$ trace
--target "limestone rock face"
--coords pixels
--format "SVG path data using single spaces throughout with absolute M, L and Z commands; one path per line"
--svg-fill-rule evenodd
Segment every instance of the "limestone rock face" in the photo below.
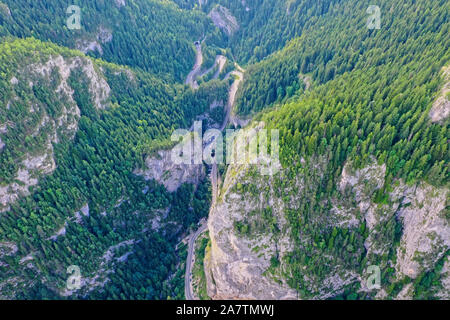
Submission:
M 440 94 L 433 104 L 429 114 L 430 118 L 432 122 L 441 122 L 448 118 L 450 114 L 450 100 L 449 96 L 450 92 L 450 66 L 448 66 L 443 68 L 443 77 L 445 82 Z
M 445 208 L 448 195 L 448 187 L 437 188 L 423 182 L 410 186 L 406 185 L 402 180 L 395 180 L 392 184 L 393 188 L 389 193 L 388 204 L 378 204 L 373 202 L 372 197 L 373 193 L 384 185 L 385 165 L 378 165 L 374 164 L 351 173 L 347 165 L 343 169 L 340 184 L 341 189 L 350 186 L 359 210 L 363 216 L 369 232 L 365 245 L 369 260 L 378 255 L 387 254 L 393 244 L 387 241 L 380 236 L 382 230 L 390 219 L 394 218 L 402 223 L 403 229 L 399 245 L 396 251 L 397 258 L 395 265 L 396 275 L 399 280 L 407 276 L 413 279 L 423 272 L 431 270 L 435 264 L 450 249 L 450 228 L 449 219 L 445 217 Z M 405 289 L 400 296 L 403 300 L 409 289 Z
M 5 4 L 1 2 L 0 3 L 0 14 L 3 14 L 5 17 L 10 18 L 11 18 L 11 12 L 8 6 Z
M 287 286 L 281 278 L 274 279 L 263 275 L 269 267 L 271 258 L 278 254 L 281 260 L 285 253 L 291 250 L 288 226 L 282 214 L 283 204 L 281 200 L 274 196 L 272 190 L 270 196 L 266 198 L 261 193 L 260 197 L 250 198 L 243 197 L 231 186 L 251 181 L 244 176 L 252 169 L 250 165 L 243 165 L 239 167 L 232 167 L 238 171 L 226 176 L 221 196 L 216 205 L 211 211 L 208 222 L 211 241 L 211 254 L 207 263 L 207 273 L 210 273 L 207 287 L 209 296 L 215 299 L 296 299 L 297 295 L 295 291 Z M 242 237 L 236 230 L 235 224 L 247 219 L 259 219 L 247 214 L 255 209 L 265 210 L 266 202 L 272 210 L 273 215 L 278 222 L 278 226 L 282 231 L 280 237 L 274 237 L 269 230 L 264 230 L 251 237 Z M 270 187 L 270 179 L 262 176 L 258 180 L 251 182 L 261 187 Z
M 99 55 L 103 55 L 103 50 L 102 45 L 112 41 L 113 36 L 112 31 L 100 25 L 96 33 L 91 34 L 84 37 L 76 40 L 75 48 L 87 54 L 90 51 L 94 51 L 92 52 L 98 51 Z M 119 7 L 122 4 L 119 2 L 116 3 Z M 123 1 L 125 0 L 120 0 Z
M 139 168 L 134 170 L 134 174 L 143 176 L 147 180 L 153 179 L 164 185 L 169 192 L 175 192 L 183 183 L 198 184 L 199 182 L 206 173 L 202 164 L 177 164 L 172 159 L 172 150 L 159 150 L 155 156 L 147 157 L 144 169 Z
M 28 82 L 28 86 L 32 88 L 36 80 L 43 79 L 46 83 L 54 81 L 55 70 L 59 81 L 54 93 L 65 103 L 61 104 L 62 111 L 56 116 L 51 116 L 44 105 L 32 102 L 29 107 L 29 115 L 24 115 L 22 123 L 25 123 L 36 114 L 41 114 L 40 122 L 32 130 L 29 137 L 41 137 L 46 141 L 42 148 L 34 153 L 27 152 L 16 162 L 19 163 L 14 182 L 8 184 L 0 185 L 0 212 L 8 210 L 11 203 L 15 202 L 18 198 L 29 194 L 28 188 L 37 184 L 40 176 L 52 173 L 56 168 L 53 152 L 53 143 L 58 143 L 63 137 L 73 138 L 78 128 L 78 123 L 80 116 L 80 110 L 73 98 L 73 91 L 68 82 L 72 70 L 80 67 L 89 82 L 89 91 L 96 107 L 103 110 L 107 105 L 110 92 L 110 87 L 104 78 L 94 67 L 92 60 L 82 57 L 65 58 L 60 55 L 50 57 L 45 63 L 38 63 L 27 66 L 25 70 L 18 70 L 16 75 L 9 81 L 14 89 L 21 82 Z M 5 134 L 12 128 L 17 127 L 17 123 L 9 121 L 0 125 L 0 135 Z M 0 152 L 8 148 L 8 144 L 0 138 Z M 45 136 L 43 136 L 45 132 L 51 132 Z M 8 106 L 13 108 L 11 101 Z
M 31 69 L 45 77 L 50 77 L 51 73 L 55 68 L 59 71 L 61 78 L 61 82 L 57 89 L 57 92 L 62 92 L 70 96 L 69 99 L 72 98 L 73 91 L 68 84 L 67 81 L 72 71 L 76 68 L 81 68 L 83 72 L 89 80 L 89 91 L 97 108 L 103 110 L 106 106 L 111 90 L 108 84 L 102 75 L 94 67 L 94 65 L 91 59 L 83 57 L 64 58 L 60 55 L 55 57 L 50 58 L 47 63 L 34 65 L 33 65 Z
M 119 8 L 126 5 L 126 1 L 124 0 L 114 0 L 117 7 Z
M 239 29 L 239 25 L 236 19 L 227 8 L 219 5 L 212 9 L 208 16 L 210 17 L 214 24 L 216 26 L 222 30 L 228 35 L 231 35 Z
M 209 215 L 208 225 L 211 242 L 211 250 L 205 258 L 205 264 L 208 295 L 215 299 L 297 299 L 297 292 L 289 287 L 280 274 L 284 268 L 283 256 L 292 250 L 289 226 L 283 214 L 285 205 L 280 196 L 274 189 L 273 184 L 274 175 L 261 175 L 261 165 L 275 165 L 270 158 L 258 165 L 259 159 L 255 163 L 252 154 L 246 154 L 244 159 L 239 159 L 241 147 L 233 148 L 236 153 L 236 161 L 230 164 L 219 196 Z M 235 142 L 249 140 L 250 129 L 238 132 Z M 273 264 L 274 259 L 281 264 L 275 273 L 266 276 L 267 269 Z M 239 224 L 250 224 L 251 232 L 245 231 Z M 264 125 L 260 123 L 253 132 L 258 132 Z M 271 228 L 276 228 L 280 231 L 273 234 Z M 245 188 L 254 191 L 245 192 Z
M 444 263 L 443 270 L 442 268 L 441 273 L 443 277 L 441 285 L 442 285 L 442 289 L 437 293 L 437 297 L 441 299 L 449 300 L 450 298 L 450 256 L 447 256 L 447 258 Z
M 424 183 L 422 183 L 413 190 L 407 189 L 404 193 L 404 203 L 408 203 L 410 206 L 403 206 L 397 213 L 403 224 L 403 233 L 397 253 L 397 263 L 395 267 L 399 276 L 408 276 L 415 279 L 421 272 L 430 270 L 434 265 L 446 252 L 450 247 L 450 225 L 444 214 L 448 190 L 444 189 L 438 189 Z

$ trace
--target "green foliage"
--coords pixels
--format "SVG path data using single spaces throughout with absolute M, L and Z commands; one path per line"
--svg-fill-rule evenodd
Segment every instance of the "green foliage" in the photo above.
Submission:
M 356 94 L 352 97 L 357 99 L 368 90 L 366 106 L 375 98 L 382 100 L 388 100 L 381 103 L 375 100 L 372 105 L 379 108 L 387 105 L 396 97 L 395 103 L 402 103 L 402 97 L 408 97 L 408 88 L 412 89 L 426 82 L 434 83 L 435 77 L 444 63 L 448 63 L 448 4 L 440 0 L 429 2 L 422 1 L 394 2 L 390 1 L 379 5 L 383 16 L 382 28 L 378 30 L 368 30 L 365 24 L 368 16 L 365 11 L 371 3 L 369 0 L 356 3 L 345 1 L 333 1 L 332 9 L 329 1 L 311 1 L 309 13 L 302 12 L 302 17 L 307 16 L 308 21 L 302 31 L 301 36 L 287 43 L 285 48 L 246 68 L 245 80 L 237 96 L 237 110 L 244 114 L 255 113 L 277 102 L 282 98 L 289 98 L 286 92 L 304 91 L 304 84 L 300 76 L 307 74 L 311 75 L 313 84 L 322 84 L 347 73 L 359 70 L 371 74 L 370 83 L 380 88 L 380 96 L 375 94 L 360 81 L 360 94 Z M 284 26 L 266 20 L 266 29 L 265 36 L 277 41 L 279 33 L 275 32 L 276 28 Z M 336 84 L 327 86 L 327 95 L 332 95 L 333 90 L 339 88 Z M 402 91 L 388 97 L 390 88 L 402 88 Z M 243 46 L 256 47 L 246 40 L 242 40 Z M 299 3 L 298 9 L 302 8 L 307 1 L 294 1 Z M 294 15 L 290 21 L 295 24 L 304 20 L 296 20 Z M 314 17 L 315 10 L 322 14 Z M 430 61 L 425 66 L 420 61 Z M 284 32 L 292 32 L 290 28 L 286 28 Z M 391 81 L 399 82 L 395 86 Z M 285 40 L 293 39 L 292 35 Z M 256 33 L 257 40 L 261 37 Z M 279 19 L 279 14 L 273 17 Z
M 207 251 L 211 250 L 211 243 L 209 238 L 209 234 L 210 233 L 206 232 L 198 238 L 195 245 L 195 261 L 192 272 L 193 274 L 193 282 L 197 284 L 193 287 L 200 300 L 208 300 L 210 299 L 207 294 L 207 288 L 206 277 L 204 269 L 204 262 L 205 256 Z
M 38 2 L 31 0 L 3 0 L 4 4 L 8 6 L 11 12 L 12 18 L 0 15 L 0 36 L 10 35 L 23 38 L 32 36 L 41 40 L 50 41 L 66 47 L 80 49 L 83 42 L 99 41 L 102 48 L 102 55 L 97 51 L 88 53 L 94 56 L 123 65 L 128 65 L 158 74 L 162 77 L 182 81 L 189 71 L 195 59 L 195 55 L 192 43 L 208 32 L 212 41 L 221 41 L 219 33 L 214 31 L 213 26 L 206 16 L 194 11 L 181 10 L 170 1 L 162 0 L 139 0 L 127 2 L 124 6 L 119 7 L 114 3 L 102 0 L 79 0 L 69 3 L 81 7 L 81 30 L 69 30 L 65 22 L 70 15 L 65 12 L 70 4 L 56 0 L 50 0 L 43 2 Z M 112 35 L 112 39 L 104 43 L 98 40 L 99 29 L 108 30 Z
M 92 278 L 99 269 L 108 274 L 109 281 L 88 292 L 78 292 L 72 298 L 121 299 L 184 299 L 184 268 L 180 267 L 186 256 L 186 249 L 174 250 L 181 235 L 209 213 L 211 186 L 205 180 L 197 186 L 183 185 L 174 193 L 169 193 L 154 181 L 145 181 L 132 173 L 138 167 L 142 167 L 147 156 L 173 145 L 169 138 L 174 129 L 188 127 L 198 115 L 206 112 L 219 124 L 225 115 L 222 108 L 208 109 L 213 100 L 226 102 L 230 81 L 211 80 L 214 70 L 199 79 L 200 88 L 195 91 L 181 84 L 195 61 L 193 41 L 205 38 L 204 65 L 211 66 L 217 53 L 229 57 L 224 73 L 231 71 L 233 59 L 247 64 L 243 83 L 237 94 L 237 112 L 265 121 L 267 129 L 280 129 L 280 160 L 285 169 L 283 176 L 273 179 L 273 192 L 285 202 L 285 213 L 295 248 L 281 260 L 277 252 L 270 260 L 270 272 L 282 272 L 290 286 L 297 289 L 302 299 L 317 295 L 309 283 L 321 283 L 335 271 L 332 266 L 361 272 L 369 261 L 381 265 L 383 285 L 389 297 L 395 296 L 411 279 L 395 279 L 395 271 L 387 262 L 394 261 L 402 232 L 401 223 L 393 216 L 376 231 L 378 241 L 392 244 L 387 254 L 368 257 L 364 244 L 370 232 L 364 223 L 356 227 L 339 227 L 328 224 L 334 199 L 339 199 L 341 205 L 356 208 L 348 194 L 335 189 L 346 160 L 359 169 L 374 160 L 386 164 L 386 184 L 371 195 L 379 210 L 389 203 L 388 193 L 394 180 L 400 177 L 409 184 L 424 180 L 435 186 L 448 185 L 449 133 L 448 122 L 431 123 L 428 118 L 429 109 L 443 82 L 439 77 L 440 70 L 450 62 L 448 4 L 445 0 L 381 2 L 382 26 L 381 30 L 368 30 L 365 25 L 370 1 L 254 0 L 249 11 L 240 1 L 224 0 L 209 1 L 200 8 L 195 0 L 134 0 L 120 7 L 106 1 L 73 1 L 82 8 L 82 30 L 69 30 L 66 26 L 66 3 L 58 1 L 3 0 L 0 5 L 0 122 L 8 130 L 0 135 L 5 147 L 0 150 L 0 187 L 16 182 L 15 175 L 26 154 L 36 154 L 51 141 L 57 169 L 49 176 L 37 175 L 40 181 L 6 211 L 0 213 L 0 243 L 14 242 L 18 248 L 17 254 L 0 256 L 0 280 L 19 279 L 20 291 L 11 282 L 2 287 L 2 294 L 25 299 L 56 299 L 65 284 L 67 266 L 74 264 L 81 266 L 83 276 Z M 30 68 L 60 55 L 65 59 L 87 58 L 74 49 L 81 49 L 83 41 L 96 41 L 100 29 L 108 30 L 113 38 L 101 44 L 102 52 L 90 52 L 96 70 L 103 74 L 111 90 L 105 109 L 98 109 L 89 90 L 89 81 L 81 68 L 73 70 L 68 80 L 76 106 L 80 109 L 77 132 L 59 128 L 55 140 L 51 126 L 44 126 L 35 134 L 30 134 L 46 118 L 55 122 L 71 102 L 62 98 L 56 91 L 61 79 L 55 68 L 48 78 L 31 72 Z M 233 223 L 237 233 L 246 237 L 269 232 L 277 238 L 281 231 L 271 206 L 248 212 L 247 219 Z M 432 270 L 425 272 L 413 281 L 415 298 L 432 299 L 439 288 L 442 265 L 447 253 Z M 206 15 L 217 3 L 229 8 L 241 25 L 232 37 L 223 36 Z M 372 294 L 359 291 L 359 283 L 353 282 L 334 298 L 351 300 L 372 298 Z M 244 196 L 259 196 L 258 184 L 237 183 L 234 191 Z M 75 212 L 88 203 L 90 214 L 76 219 Z M 297 176 L 303 176 L 303 190 L 292 186 Z M 31 253 L 33 258 L 30 269 L 20 259 Z M 201 242 L 199 258 L 205 253 L 206 242 Z M 110 261 L 102 257 L 110 250 L 114 258 Z M 64 226 L 66 234 L 53 237 Z M 11 81 L 14 76 L 20 80 L 14 86 Z M 295 194 L 295 206 L 288 202 Z M 218 46 L 229 46 L 224 52 Z
M 336 189 L 344 163 L 351 160 L 355 168 L 361 168 L 375 160 L 386 165 L 386 185 L 373 194 L 373 201 L 381 206 L 389 203 L 388 191 L 394 178 L 401 178 L 409 184 L 424 180 L 436 186 L 448 185 L 449 126 L 429 122 L 428 112 L 443 83 L 439 76 L 441 68 L 450 61 L 448 48 L 450 44 L 447 8 L 441 1 L 411 3 L 407 5 L 391 2 L 383 5 L 383 29 L 369 31 L 364 25 L 366 3 L 338 2 L 332 11 L 320 18 L 311 20 L 307 33 L 292 41 L 282 50 L 268 57 L 260 63 L 247 67 L 244 83 L 238 94 L 238 111 L 244 114 L 256 113 L 267 107 L 276 106 L 256 116 L 266 123 L 266 128 L 280 130 L 280 160 L 286 172 L 273 183 L 273 189 L 282 195 L 286 205 L 286 213 L 296 248 L 285 257 L 287 282 L 305 298 L 317 295 L 310 283 L 320 284 L 335 272 L 332 265 L 344 270 L 362 270 L 369 259 L 382 267 L 384 284 L 396 285 L 394 271 L 386 262 L 394 260 L 401 233 L 401 225 L 394 217 L 375 230 L 378 242 L 392 244 L 387 255 L 367 258 L 364 242 L 369 233 L 363 224 L 358 230 L 351 228 L 336 228 L 329 226 L 332 199 L 348 202 L 348 207 L 355 207 L 351 200 Z M 311 75 L 314 85 L 306 92 L 298 78 L 303 74 Z M 355 288 L 348 288 L 343 298 L 350 299 L 371 297 L 366 295 L 355 295 Z M 302 190 L 291 189 L 297 176 L 304 177 Z M 299 88 L 292 98 L 284 95 L 288 86 Z M 429 275 L 423 286 L 429 289 L 435 275 Z M 297 207 L 292 209 L 288 200 L 295 196 Z M 289 190 L 289 195 L 284 196 L 285 190 Z

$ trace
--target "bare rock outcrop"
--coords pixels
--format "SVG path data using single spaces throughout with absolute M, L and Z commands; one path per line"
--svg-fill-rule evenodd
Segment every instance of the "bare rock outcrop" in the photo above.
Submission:
M 209 217 L 208 224 L 211 241 L 211 249 L 205 257 L 205 271 L 207 280 L 208 296 L 217 299 L 296 299 L 296 292 L 284 282 L 286 268 L 283 268 L 283 257 L 294 249 L 290 230 L 284 213 L 287 204 L 274 195 L 273 189 L 275 184 L 270 177 L 260 175 L 257 171 L 252 171 L 248 165 L 229 165 L 222 189 L 216 204 L 212 209 Z M 395 269 L 394 278 L 400 281 L 407 276 L 414 279 L 422 273 L 433 269 L 438 261 L 443 258 L 450 248 L 450 236 L 449 219 L 445 215 L 446 200 L 448 196 L 448 188 L 432 186 L 424 182 L 420 182 L 415 185 L 407 185 L 400 179 L 395 179 L 387 189 L 385 185 L 386 164 L 377 164 L 373 158 L 372 163 L 362 168 L 353 169 L 350 161 L 345 165 L 338 183 L 341 196 L 331 200 L 332 210 L 322 223 L 331 227 L 360 228 L 363 223 L 367 231 L 367 236 L 364 243 L 368 265 L 387 255 L 394 244 L 392 239 L 382 231 L 398 222 L 404 227 L 396 250 L 396 261 L 388 260 L 388 267 Z M 369 292 L 365 285 L 367 276 L 358 269 L 344 269 L 338 264 L 333 265 L 334 257 L 330 258 L 332 272 L 318 283 L 305 270 L 304 279 L 307 286 L 315 293 L 314 298 L 319 299 L 330 298 L 342 291 L 344 287 L 356 282 L 361 282 L 361 290 Z M 264 225 L 260 220 L 268 208 L 272 219 L 281 231 L 276 233 L 268 227 L 255 232 L 252 226 Z M 414 283 L 408 283 L 393 299 L 411 299 L 414 294 Z M 442 289 L 437 296 L 448 296 L 448 261 L 442 271 Z M 388 295 L 387 288 L 381 287 L 374 294 L 375 299 L 385 299 Z M 298 185 L 297 193 L 305 187 L 300 174 L 288 186 Z M 271 265 L 271 259 L 278 255 L 281 266 L 278 273 Z M 376 199 L 377 191 L 384 190 L 386 194 L 382 201 Z M 296 194 L 291 190 L 282 189 L 278 194 L 286 195 Z M 289 204 L 289 209 L 295 209 L 294 205 Z M 254 193 L 248 194 L 248 188 Z
M 219 196 L 209 215 L 208 226 L 211 242 L 211 249 L 205 257 L 205 267 L 208 295 L 214 299 L 297 299 L 297 292 L 289 287 L 281 275 L 285 267 L 283 257 L 292 250 L 292 241 L 289 226 L 284 216 L 285 203 L 274 189 L 273 175 L 260 175 L 260 167 L 254 164 L 252 155 L 246 154 L 245 159 L 237 160 L 230 164 Z M 274 259 L 280 263 L 272 272 L 267 272 L 272 266 Z M 248 131 L 239 131 L 238 135 L 245 135 L 244 139 L 248 138 Z M 275 234 L 269 230 L 276 225 L 280 231 Z M 243 191 L 248 188 L 257 192 L 250 194 Z M 263 127 L 261 122 L 255 129 L 259 130 Z M 239 146 L 236 151 L 240 157 Z M 239 141 L 238 136 L 235 141 Z
M 17 76 L 11 79 L 11 85 L 15 85 L 20 81 L 29 81 L 31 87 L 35 78 L 42 78 L 49 82 L 53 79 L 52 72 L 58 71 L 59 83 L 54 92 L 62 101 L 66 101 L 61 107 L 61 111 L 57 117 L 50 116 L 44 105 L 32 104 L 29 113 L 42 112 L 42 119 L 29 135 L 33 137 L 39 136 L 50 128 L 51 133 L 46 136 L 46 142 L 40 150 L 34 153 L 26 152 L 17 162 L 19 166 L 14 181 L 8 184 L 0 185 L 0 212 L 9 210 L 9 205 L 21 197 L 29 194 L 29 187 L 36 185 L 40 176 L 52 173 L 56 167 L 53 155 L 53 143 L 58 143 L 62 136 L 73 138 L 78 128 L 78 121 L 80 117 L 80 111 L 72 96 L 74 92 L 67 81 L 73 69 L 80 68 L 89 80 L 89 90 L 95 105 L 99 109 L 106 109 L 110 92 L 110 88 L 107 82 L 94 66 L 92 60 L 82 57 L 65 58 L 60 55 L 50 57 L 45 63 L 39 63 L 28 66 L 26 72 L 19 70 Z M 6 133 L 9 127 L 16 125 L 9 122 L 1 126 L 0 133 Z M 7 142 L 0 141 L 0 149 L 8 148 Z M 24 74 L 29 78 L 22 78 Z
M 439 189 L 421 182 L 413 191 L 402 184 L 398 188 L 404 189 L 403 199 L 403 203 L 409 205 L 401 207 L 397 214 L 403 225 L 403 234 L 397 252 L 397 261 L 395 268 L 399 277 L 408 276 L 415 279 L 421 272 L 430 270 L 435 264 L 450 248 L 450 226 L 449 221 L 444 215 L 444 211 L 448 194 L 448 189 L 444 188 Z
M 341 192 L 347 187 L 351 187 L 354 193 L 355 198 L 358 202 L 366 199 L 368 194 L 370 198 L 370 196 L 374 191 L 380 188 L 384 185 L 384 181 L 386 170 L 385 164 L 380 165 L 372 164 L 361 169 L 356 170 L 352 173 L 351 164 L 347 163 L 344 167 L 342 172 L 340 181 L 339 185 Z
M 393 188 L 388 194 L 388 203 L 374 203 L 372 199 L 374 192 L 384 186 L 386 168 L 384 164 L 378 165 L 374 163 L 351 173 L 350 164 L 346 165 L 343 170 L 340 182 L 341 191 L 350 186 L 353 196 L 357 203 L 359 211 L 364 217 L 366 225 L 370 232 L 365 242 L 368 258 L 372 255 L 382 255 L 388 252 L 393 243 L 387 243 L 379 236 L 379 232 L 390 219 L 395 218 L 403 224 L 403 231 L 397 253 L 397 260 L 395 266 L 396 273 L 398 278 L 406 277 L 415 278 L 422 272 L 430 270 L 435 264 L 450 248 L 450 225 L 448 220 L 445 216 L 445 210 L 448 188 L 444 187 L 437 188 L 423 182 L 410 186 L 406 185 L 402 180 L 396 180 L 392 183 Z
M 0 13 L 5 15 L 6 17 L 11 18 L 11 12 L 8 6 L 5 4 L 1 2 L 0 3 Z
M 69 100 L 73 101 L 72 95 L 73 91 L 70 87 L 67 81 L 73 69 L 77 68 L 81 68 L 83 72 L 89 80 L 89 91 L 97 108 L 100 109 L 104 109 L 107 105 L 111 89 L 103 76 L 95 67 L 91 59 L 84 57 L 64 58 L 60 55 L 52 57 L 44 64 L 40 64 L 32 65 L 31 68 L 35 73 L 38 73 L 45 77 L 50 78 L 52 70 L 57 69 L 61 77 L 60 83 L 56 91 L 58 93 L 63 93 L 69 96 Z
M 134 174 L 142 176 L 147 180 L 153 179 L 164 185 L 169 192 L 175 192 L 183 183 L 198 184 L 205 174 L 204 166 L 201 164 L 190 164 L 181 163 L 179 164 L 173 161 L 172 156 L 172 150 L 159 150 L 155 156 L 148 156 L 145 162 L 145 168 L 139 168 L 134 170 Z
M 49 174 L 55 170 L 56 166 L 53 156 L 53 147 L 50 141 L 49 141 L 44 149 L 42 154 L 32 156 L 28 155 L 21 163 L 21 165 L 16 174 L 15 181 L 9 184 L 0 187 L 0 212 L 9 210 L 9 205 L 17 200 L 20 196 L 29 194 L 28 188 L 37 184 L 38 182 L 37 176 Z
M 64 297 L 72 296 L 76 292 L 85 296 L 90 292 L 99 287 L 104 287 L 106 283 L 110 281 L 109 275 L 115 272 L 116 264 L 125 262 L 128 256 L 133 253 L 133 246 L 141 240 L 129 239 L 131 240 L 125 240 L 108 248 L 100 259 L 100 265 L 98 269 L 93 273 L 88 276 L 82 276 L 80 280 L 80 289 L 73 290 L 66 288 L 59 290 L 59 294 Z M 130 251 L 120 257 L 116 257 L 118 250 L 123 247 L 130 247 Z
M 220 5 L 215 6 L 208 15 L 211 19 L 216 27 L 217 27 L 223 31 L 228 35 L 232 35 L 234 33 L 239 29 L 239 25 L 236 19 L 227 8 Z
M 103 55 L 103 51 L 102 44 L 105 44 L 111 41 L 113 36 L 111 30 L 100 25 L 96 33 L 91 35 L 84 38 L 77 39 L 75 45 L 76 48 L 86 54 L 90 51 L 97 51 L 101 55 Z M 125 0 L 120 0 L 115 3 L 120 7 L 121 3 Z
M 447 256 L 442 270 L 441 269 L 442 278 L 441 285 L 442 289 L 435 295 L 441 299 L 449 300 L 450 298 L 450 256 Z
M 115 3 L 118 8 L 119 8 L 126 5 L 126 0 L 114 0 Z
M 412 283 L 408 283 L 410 284 L 405 285 L 402 289 L 398 294 L 395 299 L 398 300 L 412 300 L 413 291 L 413 287 Z

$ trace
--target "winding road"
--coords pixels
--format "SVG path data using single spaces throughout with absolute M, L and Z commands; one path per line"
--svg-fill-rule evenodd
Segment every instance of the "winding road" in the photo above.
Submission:
M 229 121 L 230 122 L 236 125 L 236 122 L 239 120 L 233 115 L 232 111 L 234 104 L 235 100 L 235 96 L 239 87 L 239 85 L 243 78 L 243 71 L 240 67 L 236 65 L 240 70 L 236 70 L 231 72 L 231 76 L 232 75 L 238 76 L 237 77 L 231 86 L 229 92 L 228 101 L 226 107 L 226 115 L 223 123 L 220 129 L 222 132 L 225 128 Z
M 196 232 L 189 236 L 188 245 L 188 254 L 186 262 L 185 277 L 185 296 L 186 300 L 196 300 L 192 286 L 192 267 L 195 260 L 195 243 L 199 235 L 203 233 L 207 228 L 207 221 L 202 221 Z M 226 106 L 226 114 L 219 131 L 223 131 L 227 125 L 231 117 L 234 119 L 232 115 L 232 110 L 235 100 L 235 96 L 243 77 L 244 70 L 235 63 L 237 69 L 227 74 L 226 79 L 231 75 L 235 75 L 237 77 L 229 89 L 228 100 Z M 196 61 L 192 70 L 187 77 L 186 84 L 189 84 L 193 89 L 197 89 L 198 85 L 194 78 L 199 74 L 203 60 L 201 48 L 201 44 L 196 41 L 196 46 L 197 54 Z M 217 164 L 213 164 L 211 170 L 212 199 L 211 203 L 210 212 L 215 206 L 218 193 L 218 171 Z M 225 56 L 217 56 L 213 68 L 219 63 L 219 69 L 216 73 L 213 78 L 217 78 L 221 71 L 226 61 Z
M 196 51 L 196 60 L 194 66 L 192 70 L 188 75 L 186 79 L 185 84 L 190 85 L 193 89 L 197 89 L 198 88 L 198 84 L 196 80 L 195 80 L 197 76 L 200 71 L 203 61 L 203 57 L 202 52 L 201 43 L 200 41 L 196 41 L 195 45 Z

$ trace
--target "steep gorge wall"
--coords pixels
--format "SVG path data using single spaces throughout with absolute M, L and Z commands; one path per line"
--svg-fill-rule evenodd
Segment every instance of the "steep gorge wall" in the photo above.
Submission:
M 209 296 L 215 299 L 295 299 L 299 296 L 287 283 L 290 271 L 284 258 L 296 249 L 292 237 L 290 225 L 285 214 L 287 209 L 295 210 L 303 199 L 299 196 L 307 186 L 305 177 L 300 174 L 293 181 L 287 169 L 282 169 L 278 176 L 262 176 L 254 165 L 244 164 L 228 166 L 220 195 L 209 216 L 208 224 L 211 241 L 211 250 L 205 258 L 205 270 L 207 275 Z M 379 165 L 373 160 L 372 164 L 360 169 L 352 169 L 350 161 L 345 165 L 337 186 L 339 196 L 331 200 L 332 207 L 327 216 L 318 223 L 325 229 L 336 227 L 357 230 L 363 223 L 368 233 L 360 249 L 366 259 L 366 265 L 348 269 L 344 268 L 336 257 L 329 256 L 328 263 L 333 272 L 318 281 L 305 266 L 303 275 L 308 290 L 314 294 L 311 298 L 322 299 L 341 294 L 346 286 L 359 282 L 362 290 L 368 292 L 366 268 L 372 264 L 378 265 L 394 246 L 393 239 L 389 237 L 393 221 L 398 221 L 402 227 L 401 237 L 395 251 L 396 258 L 380 265 L 381 269 L 392 267 L 395 271 L 391 283 L 406 279 L 415 279 L 424 272 L 432 270 L 441 258 L 447 259 L 450 246 L 450 230 L 449 219 L 445 209 L 448 196 L 448 187 L 437 188 L 423 182 L 408 187 L 402 180 L 395 180 L 387 191 L 387 201 L 380 203 L 374 201 L 375 193 L 384 187 L 386 168 L 384 164 Z M 437 295 L 448 296 L 448 273 L 444 267 L 441 282 L 442 289 Z M 408 283 L 398 295 L 398 299 L 412 298 L 413 290 L 412 283 Z M 313 161 L 316 170 L 314 175 L 320 175 L 326 167 L 326 159 Z M 290 179 L 288 189 L 278 189 L 277 179 Z M 383 286 L 374 293 L 376 298 L 385 298 L 387 287 Z M 275 268 L 271 265 L 274 256 L 281 264 Z
M 8 128 L 21 127 L 27 127 L 37 115 L 41 119 L 34 128 L 29 128 L 28 136 L 41 138 L 45 141 L 41 148 L 36 152 L 31 153 L 27 151 L 14 162 L 20 163 L 13 182 L 0 185 L 0 212 L 9 209 L 9 205 L 14 202 L 21 196 L 29 194 L 28 188 L 37 184 L 40 176 L 52 173 L 56 167 L 53 152 L 53 144 L 59 142 L 64 136 L 72 140 L 78 128 L 78 121 L 80 117 L 80 110 L 73 98 L 74 90 L 70 87 L 68 80 L 71 73 L 75 68 L 80 68 L 89 81 L 89 90 L 96 109 L 102 109 L 106 107 L 110 92 L 110 88 L 103 76 L 95 67 L 91 59 L 84 57 L 65 58 L 60 55 L 49 57 L 48 62 L 31 64 L 17 71 L 10 81 L 11 88 L 16 96 L 6 105 L 6 109 L 15 108 L 15 104 L 28 104 L 28 113 L 23 116 L 20 123 L 16 123 L 7 119 L 6 123 L 0 125 L 0 135 L 8 133 Z M 53 92 L 61 102 L 61 110 L 56 113 L 48 110 L 50 106 L 37 98 L 24 100 L 18 97 L 23 96 L 23 87 L 32 92 L 38 82 L 40 86 L 43 83 L 57 83 Z M 9 152 L 18 146 L 2 142 L 1 152 Z

